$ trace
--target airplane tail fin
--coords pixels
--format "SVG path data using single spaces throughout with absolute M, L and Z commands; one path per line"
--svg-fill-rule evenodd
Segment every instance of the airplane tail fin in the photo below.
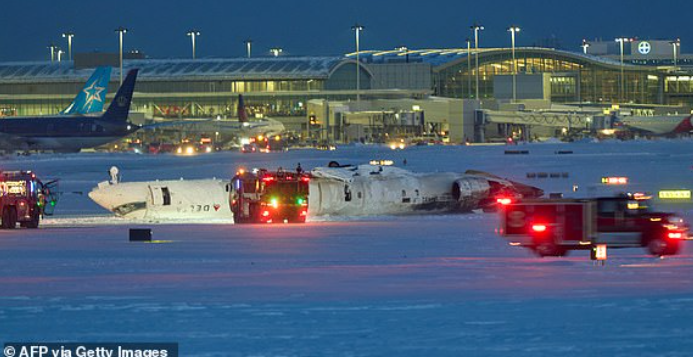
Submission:
M 94 113 L 99 113 L 103 111 L 106 95 L 108 91 L 108 84 L 110 80 L 111 71 L 111 67 L 98 67 L 93 73 L 69 106 L 59 113 L 62 115 L 82 115 Z
M 103 120 L 119 122 L 123 122 L 127 121 L 137 76 L 139 69 L 131 69 L 128 73 L 110 105 L 102 118 Z
M 246 113 L 244 101 L 242 94 L 239 94 L 237 112 L 238 110 L 238 119 L 239 123 L 247 123 L 248 121 L 247 113 Z
M 688 133 L 692 131 L 693 129 L 693 116 L 689 116 L 685 118 L 676 126 L 676 127 L 673 132 L 675 134 Z

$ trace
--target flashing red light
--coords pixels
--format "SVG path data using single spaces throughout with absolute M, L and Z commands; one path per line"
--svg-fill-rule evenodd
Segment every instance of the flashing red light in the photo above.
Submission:
M 274 180 L 275 178 L 271 176 L 266 176 L 268 177 L 263 177 L 262 181 L 263 180 L 265 182 L 270 182 Z
M 266 210 L 264 212 L 263 210 L 262 216 L 264 217 L 268 217 L 270 214 L 270 212 Z
M 497 198 L 496 202 L 499 204 L 504 205 L 508 205 L 512 203 L 512 199 L 508 198 Z
M 301 181 L 304 182 L 309 182 L 310 180 L 310 178 L 305 176 L 303 176 L 302 178 L 301 176 Z
M 536 225 L 532 225 L 532 230 L 536 232 L 544 232 L 547 230 L 547 226 L 542 224 L 534 224 Z
M 306 210 L 302 210 L 300 214 L 302 216 L 307 216 L 307 212 Z
M 668 234 L 668 238 L 673 239 L 680 239 L 684 238 L 683 234 L 681 233 L 677 233 L 671 232 L 669 233 Z

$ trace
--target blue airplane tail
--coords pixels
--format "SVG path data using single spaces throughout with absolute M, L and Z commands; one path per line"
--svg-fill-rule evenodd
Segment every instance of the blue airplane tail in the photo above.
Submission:
M 103 120 L 117 122 L 125 122 L 127 121 L 138 72 L 138 69 L 131 69 L 128 73 L 110 105 L 102 117 Z
M 108 84 L 110 80 L 111 71 L 111 67 L 98 67 L 93 73 L 84 86 L 69 106 L 59 113 L 62 115 L 82 115 L 94 113 L 99 113 L 103 111 L 105 99 L 108 91 Z

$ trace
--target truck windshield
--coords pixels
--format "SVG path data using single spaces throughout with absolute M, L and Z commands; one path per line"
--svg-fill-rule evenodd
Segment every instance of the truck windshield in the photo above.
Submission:
M 289 182 L 282 182 L 280 181 L 266 186 L 266 193 L 270 196 L 276 196 L 280 197 L 291 198 L 304 195 L 308 193 L 308 185 L 304 183 L 288 181 Z
M 6 195 L 13 196 L 26 196 L 28 183 L 25 181 L 6 181 L 4 182 L 0 182 L 0 195 L 2 196 Z

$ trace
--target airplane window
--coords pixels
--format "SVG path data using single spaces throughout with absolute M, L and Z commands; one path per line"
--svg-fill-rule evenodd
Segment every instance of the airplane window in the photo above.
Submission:
M 162 192 L 163 200 L 163 205 L 166 206 L 171 205 L 171 197 L 169 189 L 167 187 L 163 187 L 161 188 Z
M 344 189 L 345 197 L 345 201 L 347 202 L 351 201 L 352 197 L 351 191 L 349 187 L 350 186 L 345 185 Z

